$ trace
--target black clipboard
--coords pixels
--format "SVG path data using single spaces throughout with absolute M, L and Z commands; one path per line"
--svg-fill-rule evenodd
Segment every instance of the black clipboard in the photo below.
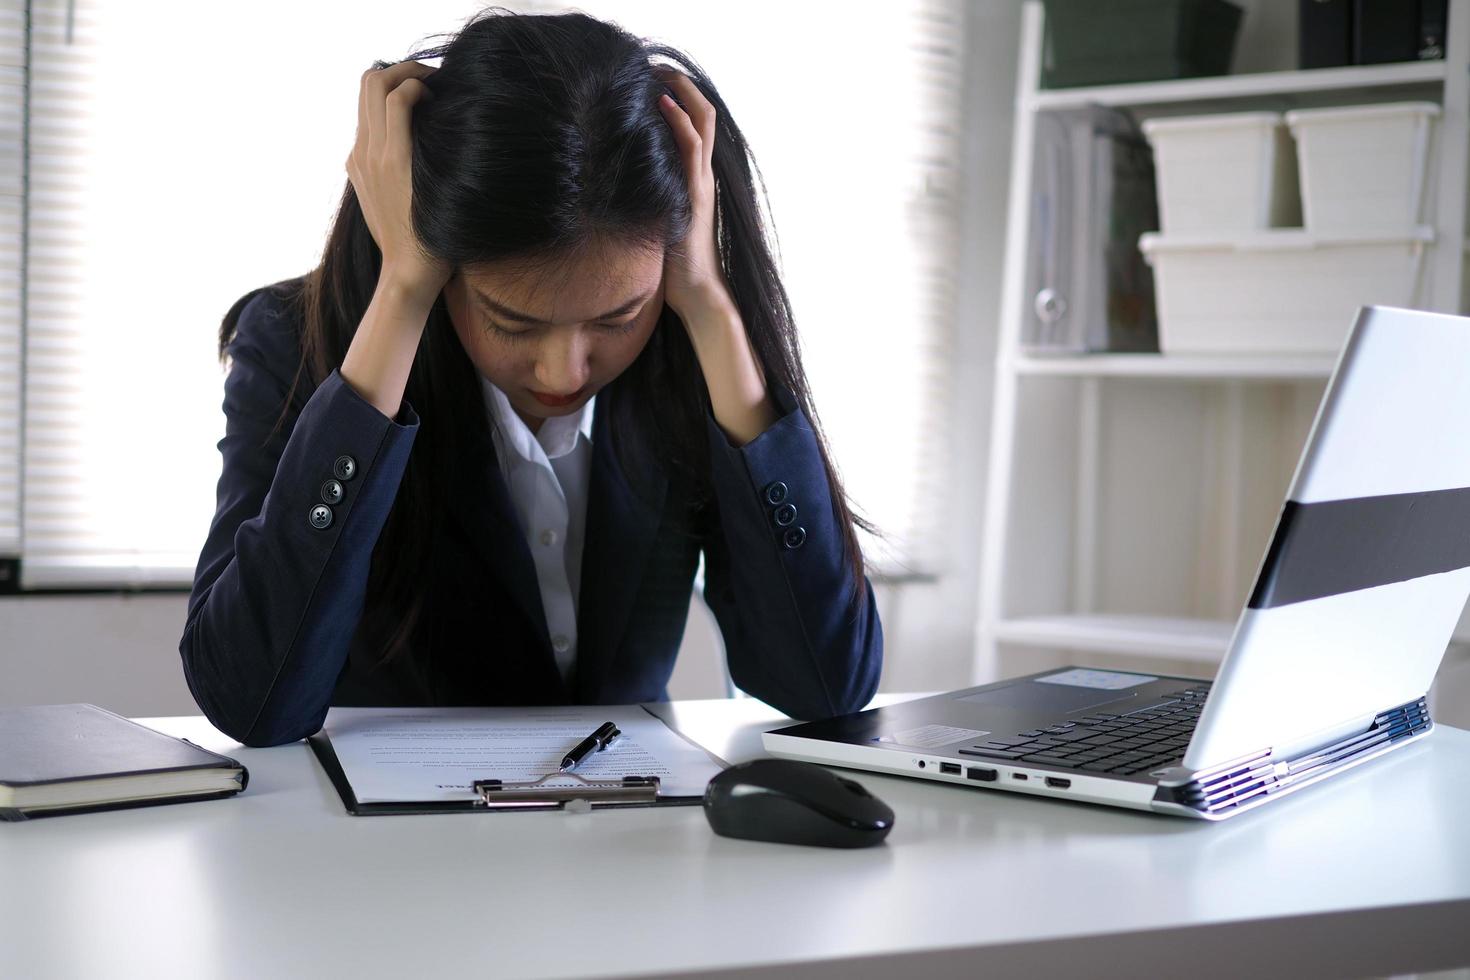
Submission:
M 491 776 L 473 783 L 478 799 L 461 801 L 402 801 L 365 803 L 358 801 L 324 728 L 307 738 L 307 742 L 338 793 L 348 814 L 358 816 L 438 813 L 475 813 L 565 809 L 574 800 L 585 800 L 591 808 L 702 805 L 703 795 L 665 795 L 658 792 L 658 777 L 650 776 L 591 781 L 573 773 L 560 774 L 552 773 L 537 780 L 518 782 L 502 781 Z M 671 727 L 674 733 L 699 748 L 722 766 L 729 764 Z M 557 776 L 572 777 L 561 783 L 551 779 Z

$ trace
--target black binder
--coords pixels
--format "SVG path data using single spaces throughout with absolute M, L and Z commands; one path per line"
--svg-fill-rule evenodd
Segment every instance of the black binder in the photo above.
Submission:
M 228 797 L 245 790 L 249 771 L 236 760 L 202 748 L 185 739 L 171 737 L 92 704 L 78 703 L 0 709 L 0 820 L 17 821 L 57 815 L 168 804 Z M 44 797 L 64 795 L 75 798 L 65 803 L 44 803 Z
M 472 784 L 478 798 L 464 801 L 423 801 L 359 802 L 324 729 L 308 737 L 307 741 L 338 793 L 348 813 L 356 816 L 437 813 L 482 812 L 623 807 L 701 805 L 703 795 L 661 795 L 658 776 L 630 776 L 617 779 L 587 779 L 575 773 L 550 773 L 534 781 L 504 781 L 489 774 Z
M 1298 67 L 1304 69 L 1346 66 L 1353 63 L 1353 0 L 1299 0 L 1299 49 Z

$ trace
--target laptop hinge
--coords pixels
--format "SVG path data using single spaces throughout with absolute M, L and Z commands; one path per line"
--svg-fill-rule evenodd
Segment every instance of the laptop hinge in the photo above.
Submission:
M 1209 814 L 1219 814 L 1256 802 L 1259 798 L 1317 778 L 1383 750 L 1388 745 L 1427 731 L 1433 725 L 1423 696 L 1415 700 L 1379 713 L 1368 729 L 1287 760 L 1272 761 L 1270 749 L 1195 773 L 1189 781 L 1172 785 L 1161 785 L 1155 795 L 1155 802 L 1176 804 Z

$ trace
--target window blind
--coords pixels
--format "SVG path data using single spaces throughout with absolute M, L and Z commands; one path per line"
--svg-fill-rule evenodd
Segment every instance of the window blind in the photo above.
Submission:
M 0 545 L 7 515 L 19 509 L 23 588 L 187 586 L 213 511 L 223 378 L 213 352 L 214 331 L 228 305 L 248 289 L 305 272 L 315 263 L 344 179 L 342 163 L 354 133 L 358 75 L 374 58 L 397 59 L 460 26 L 473 10 L 446 0 L 360 15 L 356 5 L 262 0 L 247 10 L 163 0 L 140 7 L 117 0 L 30 0 L 29 238 L 14 254 L 27 272 L 14 307 L 0 305 L 0 421 Z M 958 130 L 963 10 L 960 0 L 914 0 L 886 8 L 883 18 L 849 15 L 847 6 L 750 0 L 735 6 L 592 0 L 574 7 L 690 52 L 713 77 L 742 124 L 762 171 L 782 274 L 791 296 L 817 406 L 851 497 L 888 537 L 866 546 L 879 571 L 927 570 L 936 556 L 945 455 L 957 428 L 948 414 L 958 216 Z M 312 55 L 287 73 L 261 72 L 260 52 L 281 50 L 280 23 L 290 18 L 294 37 L 312 37 Z M 150 56 L 170 34 L 215 38 L 209 45 L 176 44 L 167 59 Z M 18 192 L 0 233 L 20 241 Z M 538 0 L 509 6 L 535 14 L 567 9 Z M 25 0 L 0 0 L 13 15 L 21 38 Z M 21 485 L 4 474 L 24 445 Z
M 25 184 L 24 160 L 27 51 L 27 12 L 25 0 L 0 0 L 0 130 L 0 248 L 0 558 L 14 559 L 20 555 L 21 463 L 21 361 L 22 339 L 24 202 Z
M 221 375 L 212 355 L 212 333 L 237 292 L 206 272 L 213 263 L 211 213 L 193 203 L 210 198 L 208 165 L 194 142 L 220 138 L 227 119 L 193 100 L 189 82 L 205 44 L 184 44 L 185 54 L 158 56 L 158 39 L 173 30 L 193 37 L 183 8 L 102 0 L 31 0 L 28 231 L 25 293 L 22 589 L 188 586 L 213 507 L 213 484 L 218 475 Z
M 78 570 L 84 563 L 99 572 L 105 561 L 100 544 L 110 536 L 89 511 L 90 483 L 83 471 L 87 461 L 83 304 L 86 273 L 86 196 L 94 115 L 89 111 L 95 86 L 96 23 L 90 5 L 59 0 L 30 0 L 30 94 L 26 151 L 29 179 L 25 293 L 23 509 L 21 583 L 23 587 L 81 584 L 113 585 L 103 577 L 93 582 L 68 582 L 67 564 Z

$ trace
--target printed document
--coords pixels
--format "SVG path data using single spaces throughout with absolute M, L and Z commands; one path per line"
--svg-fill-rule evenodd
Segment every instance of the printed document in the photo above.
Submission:
M 709 780 L 723 768 L 718 760 L 668 727 L 662 720 L 638 706 L 577 706 L 534 707 L 330 708 L 324 727 L 344 772 L 359 802 L 421 802 L 470 800 L 476 798 L 471 786 L 475 780 L 496 778 L 508 781 L 534 780 L 559 769 L 563 756 L 604 722 L 612 721 L 622 734 L 605 750 L 592 753 L 571 771 L 586 778 L 614 778 L 626 775 L 659 776 L 661 796 L 701 796 Z

